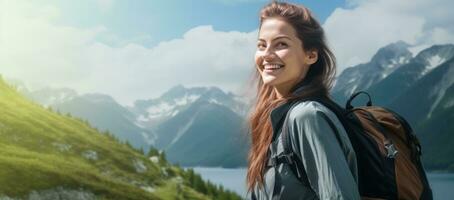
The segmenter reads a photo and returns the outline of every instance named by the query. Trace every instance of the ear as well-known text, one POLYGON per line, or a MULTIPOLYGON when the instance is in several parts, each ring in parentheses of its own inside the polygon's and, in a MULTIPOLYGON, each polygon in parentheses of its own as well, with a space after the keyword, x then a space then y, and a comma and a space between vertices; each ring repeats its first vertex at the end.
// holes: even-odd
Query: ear
POLYGON ((305 52, 306 54, 306 63, 310 65, 315 64, 313 63, 317 62, 318 58, 318 50, 314 49, 310 49, 312 50, 309 50, 305 52))

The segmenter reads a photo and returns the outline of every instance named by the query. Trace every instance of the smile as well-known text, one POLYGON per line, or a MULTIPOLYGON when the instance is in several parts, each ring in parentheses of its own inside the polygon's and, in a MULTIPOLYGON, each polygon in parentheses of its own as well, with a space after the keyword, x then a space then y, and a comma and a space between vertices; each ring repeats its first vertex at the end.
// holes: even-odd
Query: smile
POLYGON ((280 64, 265 64, 264 67, 264 71, 267 72, 272 72, 280 69, 284 67, 284 65, 280 64))

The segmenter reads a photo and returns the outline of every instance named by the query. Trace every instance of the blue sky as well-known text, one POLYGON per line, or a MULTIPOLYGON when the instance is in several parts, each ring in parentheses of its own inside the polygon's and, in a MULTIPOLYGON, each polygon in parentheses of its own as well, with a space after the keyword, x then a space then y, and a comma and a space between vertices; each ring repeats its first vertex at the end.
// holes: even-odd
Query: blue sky
MULTIPOLYGON (((261 0, 246 0, 242 1, 230 0, 195 0, 191 1, 179 0, 162 0, 158 1, 154 0, 130 1, 123 0, 119 1, 102 1, 94 2, 91 0, 83 0, 79 1, 46 1, 49 3, 53 3, 61 9, 62 16, 57 23, 84 28, 88 28, 97 26, 101 24, 116 34, 116 39, 126 43, 130 41, 140 43, 144 45, 151 46, 158 44, 159 42, 169 40, 180 37, 188 30, 199 25, 212 25, 215 30, 222 31, 234 31, 249 32, 257 29, 258 19, 258 13, 260 9, 267 1, 261 0)), ((311 8, 322 23, 332 13, 335 8, 342 7, 347 3, 342 0, 311 0, 307 1, 288 1, 295 3, 303 4, 311 8)), ((112 38, 107 37, 103 38, 99 39, 112 45, 121 45, 112 38)))
MULTIPOLYGON (((32 90, 44 87, 60 88, 65 87, 74 89, 80 93, 101 93, 111 95, 122 104, 132 104, 135 100, 156 98, 175 85, 182 84, 187 87, 200 86, 213 86, 242 95, 249 90, 251 76, 254 71, 253 59, 256 45, 258 20, 258 11, 268 2, 263 0, 196 0, 192 1, 176 0, 151 0, 147 1, 103 0, 56 1, 52 0, 29 1, 25 0, 0 0, 0 74, 7 79, 19 80, 32 90)), ((454 43, 454 14, 451 10, 454 6, 454 1, 448 0, 312 0, 308 1, 288 1, 294 3, 302 3, 312 10, 319 19, 325 31, 328 42, 338 60, 338 75, 346 68, 369 61, 379 48, 394 42, 401 40, 411 45, 410 51, 415 55, 420 50, 435 44, 454 43)))

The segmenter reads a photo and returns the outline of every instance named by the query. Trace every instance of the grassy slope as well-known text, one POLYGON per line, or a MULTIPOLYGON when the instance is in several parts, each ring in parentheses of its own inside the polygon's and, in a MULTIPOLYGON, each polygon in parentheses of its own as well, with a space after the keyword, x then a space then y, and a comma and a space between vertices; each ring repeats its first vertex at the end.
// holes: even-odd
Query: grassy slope
POLYGON ((43 190, 58 187, 73 189, 83 189, 91 192, 101 199, 176 199, 186 197, 193 199, 207 199, 207 197, 186 186, 175 182, 173 176, 183 175, 183 171, 178 168, 167 165, 158 165, 148 160, 144 155, 124 144, 119 143, 115 138, 100 133, 81 120, 57 114, 27 100, 20 95, 11 87, 0 80, 0 194, 12 197, 26 197, 31 191, 43 190), (147 169, 143 172, 137 172, 134 163, 142 163, 147 169), (141 189, 141 185, 153 187, 156 191, 152 193, 141 189), (90 159, 82 155, 96 152, 96 159, 90 159), (178 193, 172 189, 176 185, 182 185, 178 193))

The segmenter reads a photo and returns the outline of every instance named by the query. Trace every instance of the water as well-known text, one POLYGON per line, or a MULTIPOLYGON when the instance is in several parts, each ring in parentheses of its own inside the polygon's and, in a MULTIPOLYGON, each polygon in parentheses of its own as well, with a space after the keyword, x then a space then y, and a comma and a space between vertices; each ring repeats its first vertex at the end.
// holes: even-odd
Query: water
POLYGON ((246 197, 246 168, 227 169, 229 168, 217 168, 197 167, 193 167, 194 171, 200 174, 202 178, 216 184, 221 184, 225 188, 235 192, 241 196, 246 197))
MULTIPOLYGON (((229 189, 239 194, 243 197, 246 197, 246 185, 245 181, 246 173, 246 169, 242 168, 234 169, 219 168, 215 168, 195 167, 194 171, 200 174, 205 180, 209 180, 214 183, 219 184, 223 184, 224 188, 229 189)), ((454 174, 444 173, 428 173, 429 182, 433 191, 434 196, 434 200, 439 200, 454 199, 454 174)))
POLYGON ((433 191, 434 196, 434 200, 438 200, 453 199, 454 197, 454 174, 440 173, 429 173, 428 176, 429 182, 433 191))

